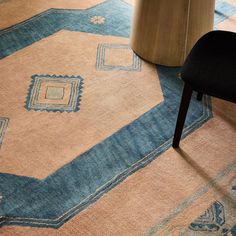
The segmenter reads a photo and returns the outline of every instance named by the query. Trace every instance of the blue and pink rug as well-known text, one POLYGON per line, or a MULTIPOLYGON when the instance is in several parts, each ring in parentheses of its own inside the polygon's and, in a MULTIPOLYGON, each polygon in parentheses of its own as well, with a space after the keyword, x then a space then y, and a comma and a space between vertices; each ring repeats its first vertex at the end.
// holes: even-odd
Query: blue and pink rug
MULTIPOLYGON (((124 185, 133 178, 135 186, 140 184, 134 178, 159 160, 163 162, 162 168, 155 171, 167 178, 180 178, 189 179, 186 184, 186 192, 176 194, 176 199, 168 199, 177 207, 164 213, 169 204, 162 199, 159 208, 165 215, 148 218, 146 223, 142 222, 143 228, 132 233, 125 227, 118 235, 209 235, 235 235, 235 188, 236 160, 233 156, 236 150, 232 148, 225 153, 227 161, 223 163, 219 159, 214 164, 210 164, 213 149, 206 150, 206 161, 203 165, 207 168, 214 165, 207 183, 188 177, 189 169, 169 160, 172 140, 183 84, 178 76, 180 69, 153 65, 141 60, 130 48, 128 39, 130 31, 133 7, 131 1, 116 0, 98 1, 56 1, 52 3, 42 0, 35 2, 22 1, 22 11, 12 20, 12 12, 19 2, 12 0, 0 2, 0 14, 3 18, 0 34, 0 192, 0 231, 3 235, 38 234, 52 235, 78 217, 82 217, 105 198, 99 199, 105 194, 110 197, 113 188, 120 184, 124 185), (213 201, 214 197, 207 197, 209 202, 205 213, 197 218, 192 212, 188 223, 167 225, 173 220, 215 188, 223 180, 230 184, 230 197, 224 192, 224 197, 213 201), (150 166, 145 167, 154 160, 150 166)), ((212 107, 210 98, 205 96, 202 103, 193 97, 188 114, 183 135, 187 136, 207 122, 213 117, 212 107)), ((215 15, 215 28, 235 27, 236 1, 217 1, 215 15)), ((113 235, 117 231, 109 230, 105 234, 90 227, 85 232, 80 222, 73 235, 113 235)), ((166 191, 159 180, 153 179, 157 184, 156 194, 165 191, 165 195, 175 195, 171 190, 174 186, 170 181, 171 188, 166 191)), ((103 219, 113 215, 111 203, 107 215, 102 211, 103 219)), ((193 148, 207 145, 207 141, 194 145, 194 139, 190 142, 193 148)), ((128 187, 122 196, 127 196, 126 203, 131 202, 128 187)), ((141 207, 146 214, 144 205, 140 203, 141 207)), ((152 195, 148 201, 155 201, 152 195)), ((112 220, 114 225, 120 219, 112 220)), ((138 225, 133 220, 134 228, 138 225)))

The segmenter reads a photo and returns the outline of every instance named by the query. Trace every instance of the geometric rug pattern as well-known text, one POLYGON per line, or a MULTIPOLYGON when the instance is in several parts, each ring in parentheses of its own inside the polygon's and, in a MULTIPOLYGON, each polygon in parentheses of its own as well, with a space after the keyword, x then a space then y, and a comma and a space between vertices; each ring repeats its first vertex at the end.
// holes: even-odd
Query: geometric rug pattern
POLYGON ((221 203, 217 201, 202 215, 192 223, 191 223, 189 228, 192 230, 197 231, 210 231, 208 232, 214 231, 218 231, 221 226, 224 225, 225 221, 225 218, 224 207, 221 203))
MULTIPOLYGON (((0 226, 22 226, 58 229, 75 216, 81 214, 115 187, 169 150, 171 146, 177 113, 183 86, 183 82, 178 76, 180 68, 150 65, 137 56, 130 48, 127 42, 131 28, 132 7, 127 1, 117 0, 101 1, 86 9, 61 9, 51 8, 23 21, 0 30, 0 72, 5 73, 0 78, 5 81, 0 88, 0 98, 4 101, 0 106, 0 152, 1 156, 0 191, 0 226), (59 162, 63 156, 71 156, 68 162, 61 162, 58 168, 42 178, 28 175, 22 171, 20 175, 14 173, 13 163, 7 162, 6 153, 10 153, 12 158, 17 155, 18 166, 25 171, 27 167, 22 167, 24 155, 18 155, 23 148, 28 156, 32 157, 26 164, 30 166, 46 155, 46 161, 36 168, 46 168, 52 162, 59 162), (81 149, 77 148, 82 142, 83 136, 95 141, 81 149), (36 62, 30 65, 19 60, 20 56, 26 59, 33 55, 36 62), (13 61, 15 64, 14 81, 8 68, 13 61), (73 43, 63 44, 67 37, 74 37, 73 43), (104 132, 114 124, 115 128, 111 134, 104 132), (43 52, 44 45, 50 46, 50 53, 43 52), (64 145, 68 148, 59 154, 57 150, 64 145), (150 87, 145 87, 146 80, 151 83, 150 87), (90 44, 85 53, 85 42, 90 44), (5 167, 12 171, 4 171, 5 167), (16 72, 23 70, 22 74, 16 72)), ((187 227, 179 225, 167 229, 163 235, 201 235, 206 232, 210 235, 235 235, 235 214, 232 201, 235 197, 235 184, 230 187, 231 198, 218 199, 187 227)), ((172 220, 187 209, 198 199, 202 197, 222 180, 236 171, 236 161, 217 171, 218 175, 214 179, 191 194, 166 216, 147 231, 145 235, 156 235, 172 220)), ((201 103, 193 95, 183 133, 183 139, 213 117, 210 97, 205 95, 201 103)), ((236 13, 236 7, 226 1, 219 0, 216 5, 215 18, 215 27, 236 13)))
POLYGON ((229 197, 225 197, 221 199, 216 201, 200 216, 190 224, 188 228, 182 235, 208 235, 205 233, 209 233, 209 235, 236 235, 236 225, 235 218, 236 220, 235 202, 236 198, 235 197, 235 181, 236 179, 234 175, 230 182, 229 189, 229 197))
POLYGON ((141 71, 141 60, 131 49, 129 45, 108 44, 100 44, 99 46, 98 44, 97 59, 96 66, 98 70, 118 70, 137 71, 141 71), (123 59, 122 55, 124 55, 123 51, 128 51, 129 62, 128 66, 127 64, 123 64, 124 59, 123 59), (109 61, 112 57, 109 57, 110 52, 114 55, 113 58, 115 58, 115 61, 109 61))
POLYGON ((44 111, 58 111, 62 112, 64 111, 71 112, 75 112, 79 110, 79 105, 81 94, 82 83, 83 79, 79 76, 67 76, 45 75, 32 75, 32 83, 29 88, 29 93, 27 97, 26 106, 27 110, 44 111))

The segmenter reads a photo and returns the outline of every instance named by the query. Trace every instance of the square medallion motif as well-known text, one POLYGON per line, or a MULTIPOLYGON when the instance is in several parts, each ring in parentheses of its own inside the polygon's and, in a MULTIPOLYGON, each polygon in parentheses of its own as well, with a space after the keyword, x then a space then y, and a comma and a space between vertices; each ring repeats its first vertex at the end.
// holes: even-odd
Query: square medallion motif
POLYGON ((64 96, 64 88, 51 87, 49 86, 48 85, 45 98, 48 99, 54 100, 52 99, 58 100, 62 99, 64 96))
POLYGON ((97 70, 115 70, 134 71, 141 71, 141 60, 132 50, 129 45, 123 44, 109 44, 103 43, 105 44, 99 44, 97 50, 97 59, 96 66, 97 70))
POLYGON ((9 119, 4 117, 0 117, 0 149, 1 147, 5 133, 8 125, 9 119))
POLYGON ((32 82, 30 86, 28 96, 26 102, 26 109, 30 110, 41 111, 49 111, 70 112, 75 112, 79 110, 80 101, 82 89, 83 79, 79 76, 43 75, 32 75, 32 82))

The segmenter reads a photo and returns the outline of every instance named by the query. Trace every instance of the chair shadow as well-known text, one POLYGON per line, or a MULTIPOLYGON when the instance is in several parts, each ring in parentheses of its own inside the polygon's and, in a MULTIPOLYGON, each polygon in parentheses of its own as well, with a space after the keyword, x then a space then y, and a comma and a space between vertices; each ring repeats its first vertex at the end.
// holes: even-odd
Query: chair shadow
MULTIPOLYGON (((191 156, 182 149, 180 147, 174 150, 190 165, 206 182, 210 182, 213 181, 213 178, 206 172, 202 169, 202 167, 197 164, 191 156)), ((232 198, 228 192, 218 184, 215 182, 212 187, 217 192, 223 197, 227 199, 230 203, 231 202, 235 209, 236 207, 236 200, 232 198)))

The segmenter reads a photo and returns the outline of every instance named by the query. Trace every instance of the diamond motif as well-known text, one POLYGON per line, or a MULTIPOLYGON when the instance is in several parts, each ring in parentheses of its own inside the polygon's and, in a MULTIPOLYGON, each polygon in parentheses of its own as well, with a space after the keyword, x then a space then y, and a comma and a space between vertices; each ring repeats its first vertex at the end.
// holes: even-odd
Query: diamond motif
POLYGON ((207 209, 203 215, 202 215, 192 223, 191 223, 189 227, 191 230, 198 231, 205 231, 212 232, 217 231, 221 228, 219 227, 225 224, 225 218, 224 207, 220 202, 216 201, 211 207, 207 209))
POLYGON ((79 76, 67 76, 45 75, 32 75, 32 83, 30 86, 28 95, 26 101, 26 109, 30 110, 41 111, 49 111, 70 112, 75 112, 79 110, 80 101, 82 85, 84 80, 79 76))
POLYGON ((110 44, 102 43, 104 44, 99 44, 97 50, 97 59, 96 66, 97 70, 115 70, 134 71, 141 71, 141 60, 132 50, 129 45, 123 44, 110 44))

